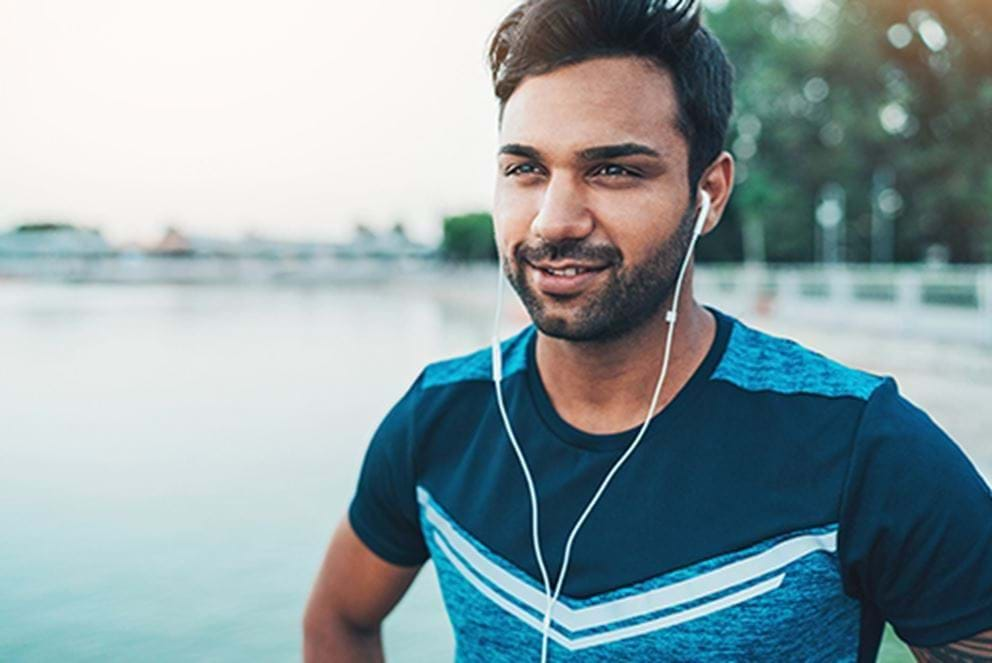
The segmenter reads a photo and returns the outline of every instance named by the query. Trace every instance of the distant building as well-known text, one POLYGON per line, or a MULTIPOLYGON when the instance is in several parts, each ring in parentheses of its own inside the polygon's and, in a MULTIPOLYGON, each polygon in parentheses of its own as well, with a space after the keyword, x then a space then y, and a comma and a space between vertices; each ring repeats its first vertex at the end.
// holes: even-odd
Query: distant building
POLYGON ((402 226, 398 225, 390 230, 379 234, 364 226, 359 226, 352 241, 342 244, 324 242, 279 240, 252 235, 236 240, 220 239, 188 235, 175 228, 169 228, 160 240, 148 250, 150 254, 164 256, 243 258, 285 260, 283 259, 352 258, 389 259, 400 258, 428 258, 435 255, 435 249, 412 241, 406 236, 402 226))
POLYGON ((20 225, 10 231, 0 234, 0 257, 98 257, 111 255, 115 252, 97 229, 80 228, 64 223, 30 223, 20 225))
POLYGON ((159 242, 152 246, 148 252, 154 255, 202 257, 240 257, 244 255, 242 242, 235 240, 230 240, 188 235, 176 228, 169 227, 159 242))
POLYGON ((352 241, 340 247, 339 254, 346 257, 365 258, 429 258, 435 256, 436 249, 410 240, 402 225, 398 224, 385 233, 377 234, 365 225, 358 226, 354 237, 352 241))
POLYGON ((242 250, 245 254, 260 258, 279 259, 306 259, 330 256, 336 252, 337 246, 329 243, 308 241, 292 241, 272 239, 252 234, 245 237, 241 243, 242 250))
POLYGON ((170 227, 166 231, 163 237, 151 248, 150 252, 155 254, 172 255, 188 255, 192 253, 192 246, 190 240, 183 234, 178 229, 170 227))
POLYGON ((241 239, 233 240, 188 235, 177 229, 170 227, 159 241, 148 249, 152 255, 173 256, 280 259, 293 258, 309 258, 335 254, 337 245, 322 243, 268 239, 257 235, 249 235, 241 239))

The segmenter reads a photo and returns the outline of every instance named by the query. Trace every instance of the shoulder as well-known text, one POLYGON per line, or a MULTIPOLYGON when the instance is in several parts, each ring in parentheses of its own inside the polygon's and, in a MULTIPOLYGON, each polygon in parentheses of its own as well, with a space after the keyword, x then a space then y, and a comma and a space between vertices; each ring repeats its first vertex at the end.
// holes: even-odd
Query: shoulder
POLYGON ((901 394, 895 382, 888 378, 871 396, 861 417, 856 439, 857 449, 855 462, 869 463, 877 469, 887 467, 906 481, 910 493, 922 486, 933 484, 934 490, 941 490, 948 480, 966 481, 980 488, 979 492, 990 493, 989 488, 965 453, 928 414, 901 394))
MULTIPOLYGON (((384 417, 374 436, 373 447, 380 447, 392 454, 411 457, 413 464, 439 440, 446 449, 450 440, 461 439, 470 434, 477 421, 477 417, 451 416, 453 412, 479 413, 489 406, 492 399, 491 375, 492 365, 491 348, 487 347, 464 355, 438 361, 427 365, 406 392, 384 417)), ((502 343, 504 378, 523 372, 527 365, 528 341, 535 333, 533 328, 527 328, 502 343)))
POLYGON ((730 336, 724 353, 711 378, 725 381, 749 392, 774 392, 782 394, 804 394, 835 398, 850 397, 865 401, 885 382, 885 378, 846 366, 792 340, 775 336, 752 328, 736 320, 731 320, 730 336))
MULTIPOLYGON (((472 383, 487 382, 492 379, 492 356, 490 347, 486 347, 467 354, 431 363, 425 368, 418 385, 423 390, 431 390, 444 387, 451 387, 472 383)), ((529 344, 536 332, 533 326, 529 326, 501 343, 504 378, 523 371, 527 365, 529 350, 529 344)))
MULTIPOLYGON (((468 354, 428 364, 399 400, 390 409, 377 428, 374 440, 381 446, 393 448, 399 445, 412 449, 420 447, 427 431, 434 431, 434 424, 443 419, 451 426, 460 426, 463 419, 448 417, 453 407, 477 409, 484 406, 490 395, 492 361, 490 348, 484 348, 468 354)), ((504 377, 521 372, 527 367, 528 343, 535 332, 530 326, 502 343, 504 377)))

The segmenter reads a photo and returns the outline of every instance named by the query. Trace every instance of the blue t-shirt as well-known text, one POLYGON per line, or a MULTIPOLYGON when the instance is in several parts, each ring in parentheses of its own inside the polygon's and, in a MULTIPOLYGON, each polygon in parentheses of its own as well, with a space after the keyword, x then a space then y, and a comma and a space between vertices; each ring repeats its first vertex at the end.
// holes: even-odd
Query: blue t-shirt
MULTIPOLYGON (((900 396, 893 380, 847 368, 793 342, 759 332, 715 310, 716 338, 703 363, 673 400, 652 421, 644 440, 613 480, 576 539, 560 603, 554 612, 549 657, 553 661, 714 660, 875 661, 884 621, 891 622, 902 639, 918 647, 945 644, 992 627, 992 493, 964 454, 925 414, 900 396)), ((529 502, 525 481, 501 423, 490 378, 490 350, 428 366, 379 427, 368 450, 349 518, 359 538, 384 561, 413 566, 432 558, 455 635, 458 661, 517 662, 538 657, 545 597, 531 543, 529 502)), ((504 390, 509 416, 537 484, 542 545, 551 578, 557 577, 566 536, 605 475, 637 431, 595 436, 574 428, 555 413, 533 359, 537 334, 532 326, 504 343, 504 390)))

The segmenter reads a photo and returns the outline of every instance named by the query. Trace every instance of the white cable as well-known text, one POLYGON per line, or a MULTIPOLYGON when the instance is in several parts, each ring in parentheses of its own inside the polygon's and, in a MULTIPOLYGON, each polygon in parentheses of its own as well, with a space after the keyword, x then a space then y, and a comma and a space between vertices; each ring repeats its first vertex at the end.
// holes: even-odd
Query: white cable
MULTIPOLYGON (((535 485, 524 456, 513 432, 503 399, 501 387, 502 373, 502 361, 499 340, 499 325, 501 317, 503 292, 502 264, 498 278, 496 316, 494 324, 492 354, 493 363, 492 374, 498 406, 503 424, 517 457, 526 481, 531 502, 532 542, 545 589, 546 607, 542 627, 541 663, 546 663, 553 611, 562 590, 570 559, 572 546, 580 529, 618 471, 639 445, 650 423, 659 399, 668 370, 679 299, 683 280, 696 243, 703 229, 710 207, 710 198, 707 192, 701 191, 702 205, 694 227, 691 240, 681 266, 674 290, 671 308, 666 312, 667 332, 661 371, 644 421, 634 439, 606 475, 573 527, 566 541, 561 566, 553 594, 541 549, 539 535, 538 505, 535 485)), ((500 242, 497 233, 497 247, 500 242)))
MULTIPOLYGON (((501 388, 502 372, 502 360, 499 336, 499 326, 501 322, 504 285, 501 258, 499 260, 496 309, 492 340, 492 369, 498 407, 504 426, 525 478, 530 499, 532 544, 545 591, 546 605, 546 615, 551 613, 551 585, 540 545, 539 534, 538 504, 535 485, 521 448, 513 431, 505 406, 501 388)), ((499 235, 496 231, 496 243, 499 248, 499 235)))

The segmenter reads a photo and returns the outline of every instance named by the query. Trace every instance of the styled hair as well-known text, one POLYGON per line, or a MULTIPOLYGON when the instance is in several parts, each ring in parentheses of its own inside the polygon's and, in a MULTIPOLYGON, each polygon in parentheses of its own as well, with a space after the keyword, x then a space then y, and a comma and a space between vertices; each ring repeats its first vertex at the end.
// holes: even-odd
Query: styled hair
POLYGON ((705 169, 723 149, 733 104, 732 97, 733 69, 717 39, 700 23, 699 0, 525 0, 507 15, 492 36, 488 56, 495 93, 500 103, 500 117, 509 98, 526 77, 543 74, 567 65, 601 57, 631 56, 645 58, 672 74, 678 104, 677 126, 689 145, 689 183, 694 190, 705 169))

